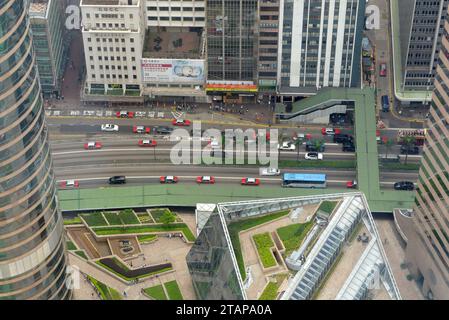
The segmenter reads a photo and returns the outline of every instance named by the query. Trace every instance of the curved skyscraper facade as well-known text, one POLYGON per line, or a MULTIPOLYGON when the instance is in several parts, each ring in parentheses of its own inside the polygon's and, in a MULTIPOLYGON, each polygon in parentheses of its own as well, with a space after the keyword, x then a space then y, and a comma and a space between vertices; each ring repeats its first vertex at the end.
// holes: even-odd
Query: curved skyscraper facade
POLYGON ((27 1, 19 0, 0 0, 0 299, 70 299, 71 292, 65 284, 67 280, 65 246, 63 239, 63 228, 62 217, 58 209, 52 161, 45 124, 43 104, 40 92, 40 87, 33 54, 30 30, 27 14, 27 1))

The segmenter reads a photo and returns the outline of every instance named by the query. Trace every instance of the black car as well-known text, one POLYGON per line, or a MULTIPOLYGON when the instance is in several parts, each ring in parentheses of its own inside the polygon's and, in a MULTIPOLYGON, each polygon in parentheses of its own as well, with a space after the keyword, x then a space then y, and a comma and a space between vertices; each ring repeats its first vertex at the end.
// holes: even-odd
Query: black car
POLYGON ((353 143, 354 139, 353 136, 346 134, 337 134, 333 136, 333 142, 336 143, 345 143, 350 142, 348 143, 353 143))
POLYGON ((396 182, 394 185, 394 189, 397 190, 405 190, 410 191, 414 190, 414 183, 409 181, 403 181, 399 182, 396 182))
POLYGON ((347 115, 343 113, 334 113, 330 115, 330 122, 333 124, 337 125, 341 125, 345 123, 347 118, 347 115))
POLYGON ((402 145, 400 150, 401 154, 406 154, 408 153, 410 155, 418 155, 419 153, 419 147, 417 146, 412 146, 408 147, 404 145, 402 145))
POLYGON ((161 126, 162 127, 156 127, 155 130, 157 134, 171 134, 173 132, 173 128, 161 126))
POLYGON ((348 143, 344 143, 342 149, 343 152, 355 152, 355 147, 354 143, 350 142, 346 142, 348 143))
POLYGON ((110 178, 109 179, 109 184, 125 184, 126 182, 126 177, 124 176, 114 176, 110 178))
POLYGON ((306 151, 313 152, 323 152, 325 151, 325 147, 324 143, 318 150, 315 144, 311 143, 307 143, 306 146, 306 151))

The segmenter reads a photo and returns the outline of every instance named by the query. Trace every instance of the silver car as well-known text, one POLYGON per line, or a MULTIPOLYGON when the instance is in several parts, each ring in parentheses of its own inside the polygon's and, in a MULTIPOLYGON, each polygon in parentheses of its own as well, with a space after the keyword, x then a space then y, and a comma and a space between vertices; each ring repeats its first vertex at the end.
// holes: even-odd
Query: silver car
POLYGON ((105 124, 101 125, 101 127, 102 132, 103 131, 110 132, 117 132, 119 131, 119 127, 118 125, 110 124, 105 124))

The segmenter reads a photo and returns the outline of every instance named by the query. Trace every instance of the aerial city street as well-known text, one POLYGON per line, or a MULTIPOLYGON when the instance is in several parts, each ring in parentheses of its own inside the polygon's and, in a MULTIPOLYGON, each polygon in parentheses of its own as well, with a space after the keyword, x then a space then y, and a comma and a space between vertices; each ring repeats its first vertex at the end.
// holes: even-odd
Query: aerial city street
POLYGON ((313 0, 305 1, 267 0, 0 0, 0 300, 269 300, 420 300, 448 300, 449 294, 449 0, 313 0))

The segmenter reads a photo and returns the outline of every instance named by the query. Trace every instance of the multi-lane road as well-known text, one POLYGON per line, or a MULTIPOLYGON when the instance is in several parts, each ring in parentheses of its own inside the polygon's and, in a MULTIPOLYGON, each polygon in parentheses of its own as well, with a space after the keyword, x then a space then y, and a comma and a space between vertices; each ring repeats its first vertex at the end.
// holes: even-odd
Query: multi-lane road
MULTIPOLYGON (((159 145, 155 148, 143 148, 138 146, 138 140, 148 136, 132 134, 132 126, 120 126, 120 133, 104 133, 99 129, 100 124, 88 124, 79 123, 71 125, 71 132, 67 132, 65 125, 50 126, 51 142, 56 176, 58 180, 77 179, 81 188, 108 186, 108 177, 116 175, 126 175, 129 185, 139 185, 145 183, 159 183, 159 176, 174 175, 180 177, 180 183, 195 183, 196 176, 209 175, 214 176, 218 184, 239 184, 242 177, 259 177, 259 166, 228 166, 212 165, 208 166, 188 165, 173 165, 170 161, 170 154, 175 142, 168 141, 167 137, 155 137, 159 145), (88 141, 101 141, 104 147, 99 150, 84 150, 83 144, 88 141), (91 131, 86 131, 86 126, 90 127, 91 131)), ((320 169, 285 169, 281 171, 308 173, 320 171, 327 174, 329 187, 344 187, 347 181, 356 179, 356 170, 320 169)), ((341 146, 330 142, 331 138, 327 137, 326 151, 324 155, 325 160, 337 161, 344 160, 355 160, 355 153, 341 152, 341 146)), ((398 180, 416 180, 418 175, 414 172, 382 172, 380 176, 382 187, 389 188, 398 180)), ((265 185, 280 185, 281 177, 261 177, 261 188, 265 185)), ((296 160, 297 152, 282 151, 280 156, 281 160, 296 160)), ((202 150, 209 150, 206 142, 202 142, 202 150)), ((303 162, 305 152, 301 147, 300 158, 303 162)))

